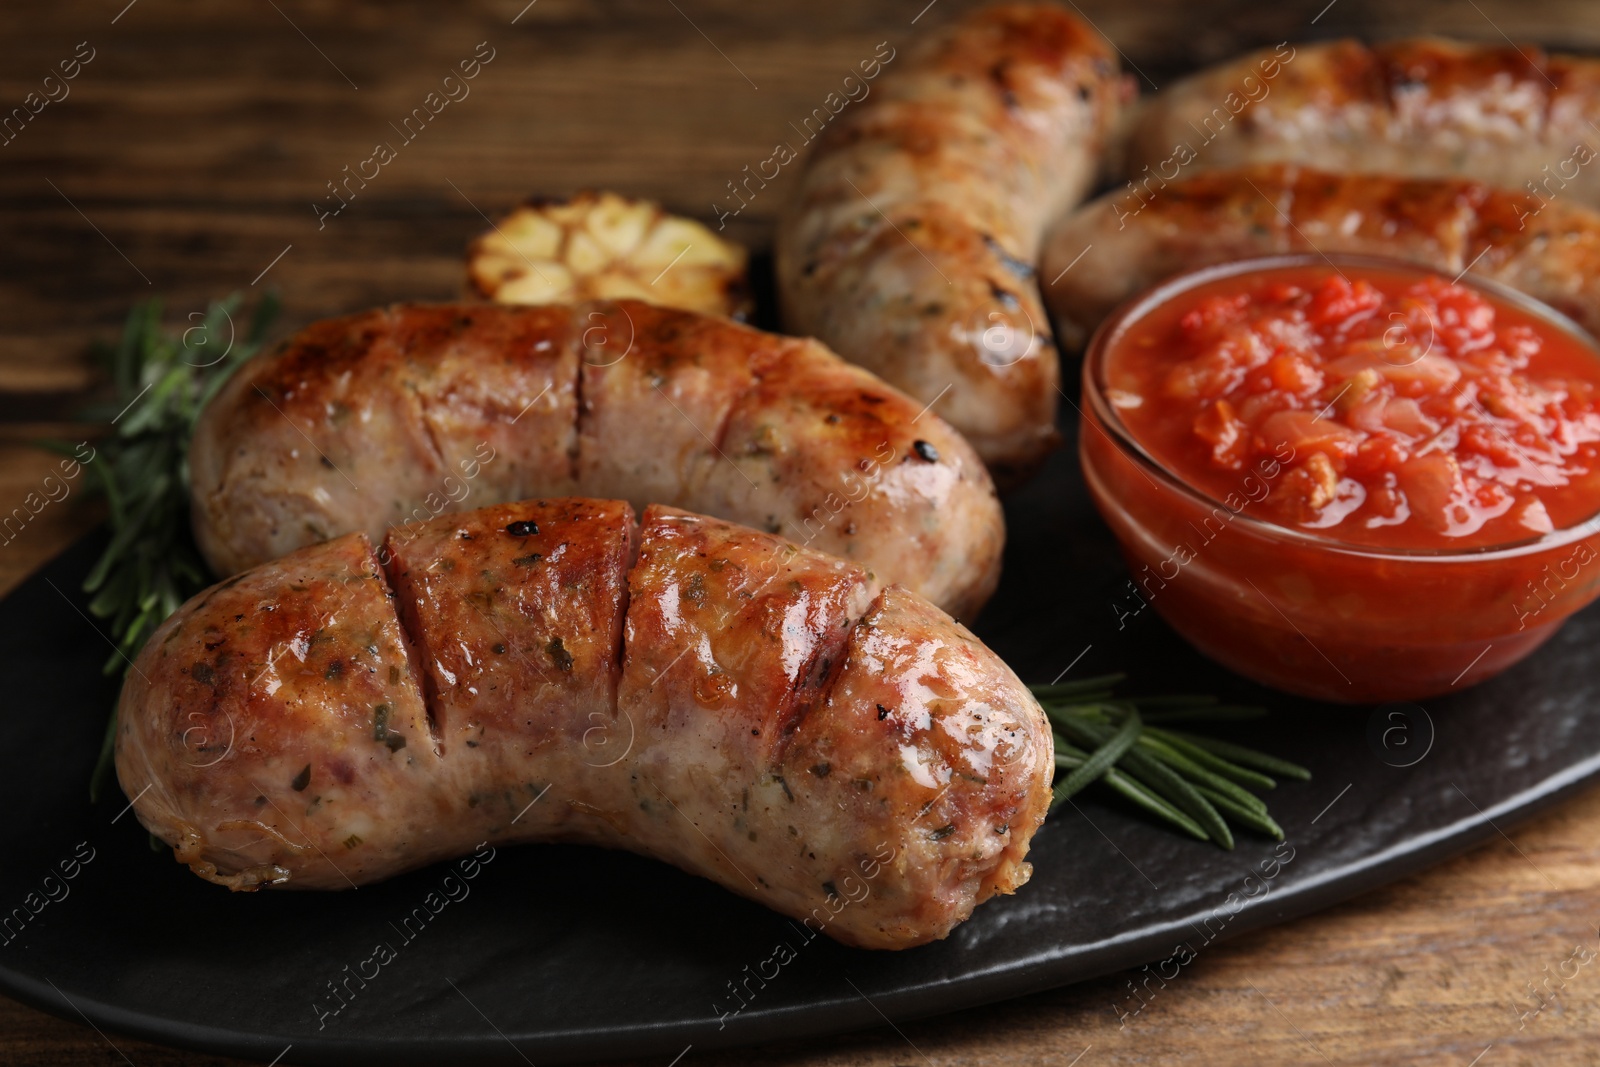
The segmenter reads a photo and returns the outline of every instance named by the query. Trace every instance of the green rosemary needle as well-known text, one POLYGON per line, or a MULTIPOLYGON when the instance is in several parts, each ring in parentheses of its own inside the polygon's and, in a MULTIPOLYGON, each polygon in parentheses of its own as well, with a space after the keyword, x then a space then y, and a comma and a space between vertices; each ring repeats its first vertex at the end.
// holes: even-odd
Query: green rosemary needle
MULTIPOLYGON (((275 295, 262 297, 241 336, 232 319, 243 301, 234 294, 190 318, 201 320, 177 336, 162 329, 160 301, 153 300, 134 306, 116 346, 96 345, 95 354, 109 375, 113 397, 80 413, 80 420, 107 428, 94 461, 86 466, 88 489, 104 494, 109 512, 110 543, 84 581, 91 613, 109 623, 115 650, 103 668, 108 675, 128 668, 154 630, 185 601, 210 581, 189 533, 187 450, 200 412, 237 367, 260 349, 266 330, 279 309, 275 295)), ((97 798, 110 770, 116 717, 112 713, 90 784, 91 798, 97 798)), ((42 442, 43 446, 60 452, 59 442, 42 442)))
POLYGON ((1234 838, 1228 822, 1280 841, 1284 832, 1268 813, 1265 802, 1252 791, 1274 789, 1277 783, 1270 775, 1308 781, 1311 772, 1295 764, 1239 745, 1154 724, 1256 719, 1267 713, 1261 708, 1222 704, 1210 696, 1115 698, 1114 687, 1124 676, 1108 675, 1071 682, 1030 686, 1055 728, 1056 764, 1062 772, 1053 788, 1052 810, 1097 780, 1137 807, 1189 835, 1231 850, 1234 838))

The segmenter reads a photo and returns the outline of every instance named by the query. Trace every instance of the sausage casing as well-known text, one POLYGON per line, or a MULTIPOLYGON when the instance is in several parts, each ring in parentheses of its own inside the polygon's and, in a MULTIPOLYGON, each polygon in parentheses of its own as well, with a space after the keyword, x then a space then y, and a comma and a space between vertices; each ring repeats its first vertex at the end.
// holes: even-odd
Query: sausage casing
POLYGON ((624 501, 563 499, 500 505, 390 532, 383 560, 362 532, 323 542, 240 574, 196 596, 157 630, 127 676, 119 706, 116 770, 140 820, 201 877, 234 888, 352 888, 489 844, 563 840, 632 849, 683 867, 851 944, 896 949, 944 936, 989 895, 1011 892, 1028 878, 1027 845, 1049 806, 1052 735, 1037 703, 1001 660, 936 607, 898 587, 881 588, 861 567, 725 522, 653 505, 638 526, 624 501))
POLYGON ((714 317, 625 301, 565 307, 401 306, 320 322, 240 369, 201 416, 189 457, 197 543, 218 573, 229 574, 322 539, 361 529, 377 542, 388 528, 421 524, 440 514, 496 502, 569 494, 666 503, 736 520, 865 565, 885 582, 898 582, 964 618, 975 615, 997 583, 1005 526, 991 480, 969 445, 924 406, 811 342, 782 338, 714 317))
POLYGON ((1068 271, 1045 294, 1064 343, 1078 347, 1116 306, 1164 278, 1187 269, 1239 259, 1292 252, 1344 253, 1392 256, 1424 264, 1454 277, 1467 272, 1514 287, 1562 311, 1593 332, 1600 329, 1600 214, 1572 202, 1551 201, 1473 181, 1330 173, 1292 166, 1270 164, 1231 170, 1207 171, 1167 186, 1130 216, 1114 191, 1075 212, 1053 230, 1047 243, 1044 266, 1067 261, 1092 245, 1083 262, 1093 269, 1068 271))
POLYGON ((847 109, 823 131, 779 223, 775 268, 787 328, 811 335, 932 407, 968 438, 1002 484, 1015 481, 1043 460, 1055 443, 1059 361, 1038 297, 1034 266, 1044 225, 1087 193, 1096 176, 1100 150, 1124 95, 1113 49, 1098 33, 1054 4, 1018 4, 984 7, 936 33, 886 71, 869 96, 847 109))
POLYGON ((1579 56, 1550 54, 1533 45, 1477 44, 1433 38, 1412 38, 1370 45, 1348 39, 1265 49, 1200 72, 1149 97, 1138 109, 1127 147, 1129 177, 1140 187, 1203 170, 1272 162, 1297 163, 1326 170, 1435 178, 1464 178, 1600 206, 1600 167, 1591 166, 1600 147, 1600 62, 1579 56))

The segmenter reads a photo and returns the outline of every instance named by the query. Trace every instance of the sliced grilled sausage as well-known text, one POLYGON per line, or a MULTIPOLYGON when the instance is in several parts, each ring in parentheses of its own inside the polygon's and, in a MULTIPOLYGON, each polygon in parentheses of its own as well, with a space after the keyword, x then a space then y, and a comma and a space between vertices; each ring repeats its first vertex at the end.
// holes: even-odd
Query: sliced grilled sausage
POLYGON ((960 625, 913 593, 875 582, 863 568, 760 532, 654 505, 638 529, 625 502, 565 498, 494 506, 391 532, 382 554, 359 532, 315 545, 247 571, 194 597, 154 634, 126 679, 119 707, 115 766, 140 820, 201 877, 232 888, 347 889, 489 845, 561 840, 625 848, 674 863, 853 945, 896 949, 943 937, 982 901, 1028 880, 1025 851, 1050 802, 1053 738, 1040 707, 1007 667, 960 625))
POLYGON ((968 444, 923 406, 812 342, 777 337, 715 317, 624 301, 566 307, 400 306, 318 323, 239 370, 201 416, 190 455, 195 530, 201 549, 218 573, 229 574, 322 539, 361 529, 376 541, 391 527, 410 527, 445 512, 542 495, 579 494, 666 503, 742 522, 865 565, 883 581, 900 583, 965 618, 976 614, 998 581, 1004 522, 990 478, 968 444))
POLYGON ((1045 294, 1064 344, 1077 348, 1117 305, 1166 277, 1186 269, 1248 257, 1302 251, 1387 255, 1422 263, 1453 276, 1466 272, 1504 283, 1556 307, 1592 331, 1600 331, 1600 214, 1572 202, 1552 201, 1467 180, 1437 180, 1337 174, 1284 165, 1264 165, 1233 170, 1204 172, 1168 186, 1130 215, 1114 191, 1066 218, 1049 236, 1044 261, 1046 271, 1083 253, 1085 269, 1068 271, 1045 294))
POLYGON ((913 53, 892 63, 864 100, 845 109, 821 134, 781 220, 776 243, 776 270, 785 323, 792 332, 809 334, 928 404, 967 437, 1002 484, 1014 482, 1037 466, 1055 445, 1059 360, 1038 297, 1034 268, 1044 225, 1087 193, 1096 176, 1102 144, 1126 94, 1111 45, 1091 28, 1054 4, 1019 4, 984 7, 932 35, 913 53))
POLYGON ((1298 163, 1326 170, 1437 178, 1464 178, 1600 206, 1600 167, 1591 166, 1600 150, 1600 61, 1572 55, 1549 54, 1535 46, 1467 43, 1434 38, 1415 38, 1370 45, 1354 40, 1277 46, 1210 68, 1149 97, 1138 110, 1128 145, 1128 177, 1141 189, 1204 169, 1273 162, 1298 163))

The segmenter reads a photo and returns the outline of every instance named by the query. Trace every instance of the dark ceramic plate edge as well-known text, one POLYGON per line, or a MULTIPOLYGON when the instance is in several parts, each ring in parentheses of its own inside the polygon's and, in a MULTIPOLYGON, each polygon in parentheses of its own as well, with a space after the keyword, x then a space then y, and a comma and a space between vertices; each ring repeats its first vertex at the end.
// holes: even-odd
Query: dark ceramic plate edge
MULTIPOLYGON (((577 1063, 654 1054, 679 1039, 703 1049, 749 1046, 781 1040, 818 1038, 872 1028, 889 1019, 905 1021, 979 1007, 1128 969, 1132 960, 1156 960, 1209 914, 1203 910, 1131 935, 1093 944, 1077 954, 1040 957, 920 988, 902 989, 871 1001, 843 995, 829 1007, 826 1024, 818 1024, 818 1003, 753 1012, 743 1021, 707 1037, 705 1020, 617 1029, 591 1029, 501 1037, 316 1040, 285 1041, 254 1033, 173 1020, 82 997, 69 1000, 56 988, 0 965, 0 992, 53 1015, 133 1037, 212 1053, 270 1062, 294 1049, 293 1063, 512 1063, 504 1046, 509 1040, 518 1053, 546 1063, 577 1063)), ((1593 785, 1600 776, 1600 754, 1596 754, 1472 816, 1394 844, 1359 861, 1286 886, 1258 904, 1244 906, 1219 941, 1305 916, 1458 856, 1593 785)))

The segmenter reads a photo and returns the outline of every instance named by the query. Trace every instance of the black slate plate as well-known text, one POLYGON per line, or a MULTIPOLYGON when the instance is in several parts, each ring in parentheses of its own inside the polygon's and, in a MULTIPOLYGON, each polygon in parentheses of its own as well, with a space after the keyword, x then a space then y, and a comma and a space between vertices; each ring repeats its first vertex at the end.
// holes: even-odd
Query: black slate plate
POLYGON ((683 1050, 836 1032, 966 1007, 1170 957, 1181 942, 1200 954, 1209 940, 1299 916, 1458 853, 1587 784, 1600 770, 1600 717, 1589 713, 1600 678, 1589 652, 1600 640, 1600 609, 1580 614, 1542 652, 1504 677, 1451 699, 1375 712, 1321 707, 1252 687, 1190 652, 1151 611, 1121 621, 1112 605, 1125 578, 1110 539, 1084 498, 1070 449, 1011 504, 1007 580, 977 630, 1028 680, 1126 668, 1142 690, 1207 691, 1271 705, 1278 714, 1250 730, 1253 742, 1314 769, 1312 784, 1285 783, 1269 799, 1289 838, 1282 846, 1247 837, 1233 853, 1178 837, 1095 795, 1053 817, 1034 841, 1034 880, 1014 897, 986 904, 946 942, 897 954, 849 950, 822 939, 805 943, 794 924, 711 885, 642 858, 573 847, 503 849, 408 941, 399 928, 450 873, 435 867, 353 893, 233 895, 203 882, 154 851, 120 795, 90 806, 84 788, 115 687, 98 673, 108 645, 85 615, 77 588, 102 542, 86 538, 0 603, 0 807, 7 815, 0 888, 1 989, 40 1008, 113 1031, 243 1056, 307 1063, 547 1063, 646 1054, 669 1059, 683 1050), (381 941, 396 955, 363 985, 353 977, 381 941), (730 982, 748 988, 746 1009, 731 1017, 730 982), (329 982, 346 982, 345 1008, 332 1009, 329 982), (772 961, 780 941, 795 950, 780 968, 772 961), (92 853, 66 881, 60 866, 92 853))

